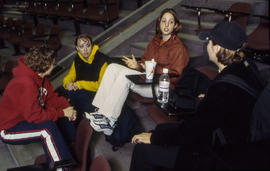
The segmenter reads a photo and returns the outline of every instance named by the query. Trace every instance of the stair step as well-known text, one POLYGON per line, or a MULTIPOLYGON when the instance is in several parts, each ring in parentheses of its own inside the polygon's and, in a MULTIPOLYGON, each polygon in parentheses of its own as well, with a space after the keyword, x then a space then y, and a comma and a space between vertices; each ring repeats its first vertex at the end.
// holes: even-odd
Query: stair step
POLYGON ((19 167, 20 166, 30 165, 34 163, 36 157, 44 153, 41 143, 29 143, 31 144, 19 145, 8 145, 10 150, 10 153, 12 153, 12 155, 18 163, 19 167))
POLYGON ((186 40, 194 41, 195 44, 195 42, 198 43, 202 43, 203 41, 199 39, 197 35, 193 35, 184 33, 179 33, 178 35, 183 41, 186 40))
POLYGON ((148 42, 135 42, 131 44, 131 47, 137 48, 138 49, 145 50, 148 44, 148 42))
MULTIPOLYGON (((180 23, 182 24, 195 25, 197 26, 198 24, 197 20, 193 21, 195 20, 184 19, 180 19, 180 23)), ((214 27, 216 23, 214 22, 201 21, 201 26, 206 27, 214 27)))

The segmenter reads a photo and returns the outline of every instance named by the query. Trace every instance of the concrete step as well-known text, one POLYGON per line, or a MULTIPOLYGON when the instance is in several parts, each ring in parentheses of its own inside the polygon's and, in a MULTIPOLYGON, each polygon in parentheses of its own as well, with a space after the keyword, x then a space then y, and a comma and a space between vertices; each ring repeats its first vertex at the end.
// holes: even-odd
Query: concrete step
POLYGON ((10 151, 7 144, 3 143, 0 139, 0 169, 1 171, 5 171, 9 168, 12 168, 18 166, 16 160, 15 162, 14 158, 10 152, 10 151))
POLYGON ((20 166, 24 166, 34 164, 35 158, 40 155, 45 153, 44 152, 41 143, 30 143, 32 144, 20 145, 8 145, 10 150, 10 152, 14 158, 15 161, 17 161, 19 167, 20 166))
MULTIPOLYGON (((196 33, 197 28, 198 30, 198 23, 197 19, 193 20, 185 19, 180 19, 180 20, 182 27, 181 33, 185 33, 195 35, 196 33)), ((201 28, 211 29, 212 28, 215 26, 216 22, 214 22, 208 21, 210 22, 201 21, 201 28)))

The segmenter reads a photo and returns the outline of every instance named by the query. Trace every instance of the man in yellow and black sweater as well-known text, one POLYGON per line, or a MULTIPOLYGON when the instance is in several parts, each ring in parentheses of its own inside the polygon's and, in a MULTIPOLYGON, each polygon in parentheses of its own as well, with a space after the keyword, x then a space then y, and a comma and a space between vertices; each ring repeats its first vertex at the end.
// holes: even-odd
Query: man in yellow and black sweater
POLYGON ((59 91, 63 93, 70 99, 70 103, 74 106, 78 113, 77 122, 79 122, 84 112, 93 112, 94 108, 92 105, 92 101, 95 94, 98 89, 102 79, 104 73, 108 64, 108 57, 99 51, 99 45, 92 44, 92 40, 90 36, 86 34, 81 34, 76 38, 75 43, 75 47, 78 52, 75 57, 70 69, 69 73, 67 74, 63 80, 63 86, 59 91))

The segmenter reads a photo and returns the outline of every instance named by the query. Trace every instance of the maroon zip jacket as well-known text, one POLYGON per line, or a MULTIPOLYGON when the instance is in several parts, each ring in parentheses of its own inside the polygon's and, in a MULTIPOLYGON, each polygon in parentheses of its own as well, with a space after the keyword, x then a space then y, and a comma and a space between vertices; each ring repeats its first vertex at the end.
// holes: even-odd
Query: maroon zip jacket
POLYGON ((189 56, 187 48, 177 35, 172 35, 168 41, 162 43, 162 40, 159 35, 156 35, 148 45, 144 53, 141 57, 141 62, 145 63, 143 62, 153 59, 157 62, 156 70, 155 71, 156 73, 161 74, 164 67, 169 69, 169 73, 179 75, 179 77, 182 73, 182 71, 188 64, 189 60, 189 56))
POLYGON ((5 90, 2 98, 0 101, 0 130, 8 129, 14 126, 18 123, 22 121, 26 121, 30 123, 38 123, 49 120, 56 121, 59 117, 63 117, 64 115, 63 109, 70 106, 67 100, 63 97, 58 96, 58 94, 54 92, 53 86, 45 76, 44 80, 36 73, 28 67, 23 63, 23 58, 20 58, 17 67, 13 69, 14 78, 10 81, 5 90), (42 107, 42 102, 46 106, 42 107), (39 100, 40 97, 44 100, 39 100))

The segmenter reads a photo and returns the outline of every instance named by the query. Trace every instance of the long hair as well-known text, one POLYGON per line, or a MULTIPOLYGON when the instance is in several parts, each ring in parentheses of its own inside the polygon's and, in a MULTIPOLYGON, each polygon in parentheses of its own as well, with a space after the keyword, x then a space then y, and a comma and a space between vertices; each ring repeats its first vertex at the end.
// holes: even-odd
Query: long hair
POLYGON ((165 13, 168 13, 172 14, 173 18, 174 16, 175 24, 177 24, 177 25, 176 29, 175 27, 172 33, 173 34, 177 34, 182 28, 182 27, 178 18, 177 14, 174 9, 170 8, 167 8, 163 10, 159 16, 156 21, 156 35, 161 34, 160 25, 161 19, 165 13))
MULTIPOLYGON (((231 63, 242 61, 245 55, 243 51, 241 50, 242 48, 238 50, 235 50, 237 51, 227 49, 221 46, 219 47, 221 47, 219 51, 218 51, 216 55, 218 62, 222 63, 222 64, 227 66, 228 65, 233 64, 231 63)), ((242 46, 243 47, 245 46, 245 42, 242 46)))

